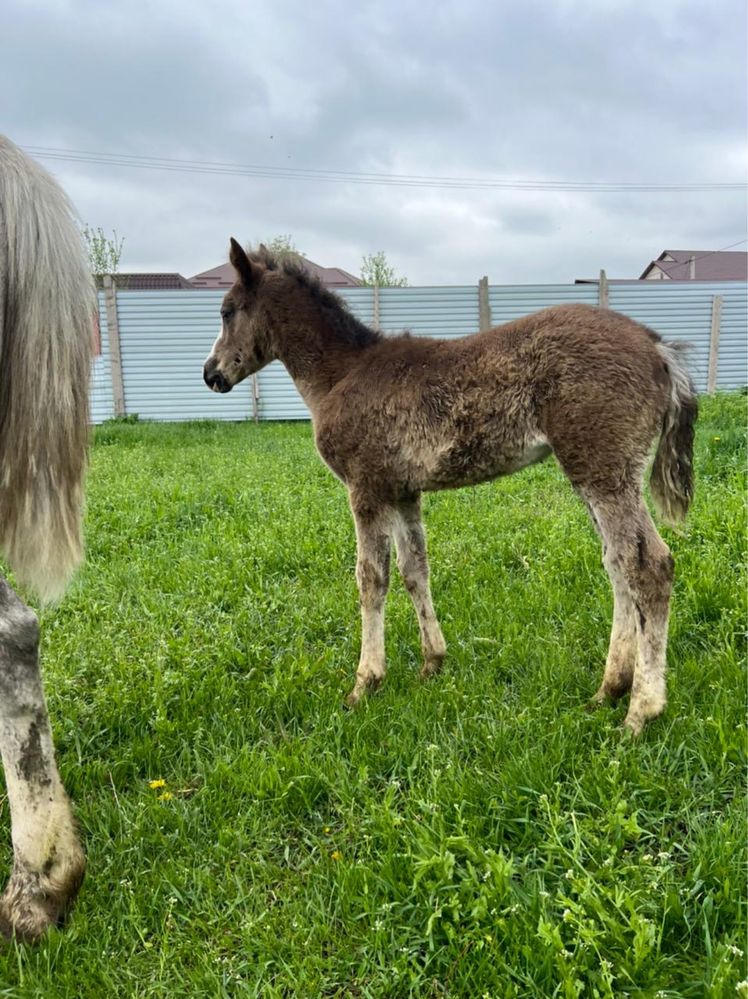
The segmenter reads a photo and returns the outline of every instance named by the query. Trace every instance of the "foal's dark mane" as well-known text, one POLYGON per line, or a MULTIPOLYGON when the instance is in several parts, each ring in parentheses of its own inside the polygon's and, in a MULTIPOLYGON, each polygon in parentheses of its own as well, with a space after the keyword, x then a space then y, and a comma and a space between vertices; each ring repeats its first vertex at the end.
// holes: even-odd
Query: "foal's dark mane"
POLYGON ((353 315, 345 301, 322 284, 319 278, 308 270, 301 259, 291 256, 277 257, 265 247, 260 248, 247 254, 250 261, 259 264, 270 271, 279 271, 296 281, 308 294, 310 300, 322 308, 327 328, 336 341, 355 347, 365 347, 378 342, 384 337, 381 333, 372 329, 361 322, 353 315))

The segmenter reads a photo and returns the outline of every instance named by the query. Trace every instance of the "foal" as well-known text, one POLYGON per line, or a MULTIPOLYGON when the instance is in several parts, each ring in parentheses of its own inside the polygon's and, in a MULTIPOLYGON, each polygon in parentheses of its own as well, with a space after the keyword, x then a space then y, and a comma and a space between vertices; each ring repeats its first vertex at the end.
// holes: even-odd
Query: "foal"
POLYGON ((614 615, 609 651, 597 702, 632 692, 625 724, 635 735, 666 706, 666 646, 673 561, 642 500, 642 481, 652 443, 659 440, 651 478, 652 494, 662 514, 671 521, 684 519, 693 493, 692 446, 697 407, 693 387, 675 346, 663 343, 654 332, 615 312, 579 305, 553 307, 495 329, 455 340, 385 336, 360 323, 340 300, 294 263, 279 263, 264 248, 249 254, 233 239, 229 256, 238 278, 221 305, 222 330, 203 368, 208 387, 223 393, 276 358, 284 364, 311 413, 319 455, 348 488, 358 541, 357 577, 362 611, 361 656, 349 706, 380 685, 385 674, 384 609, 393 537, 399 568, 418 615, 424 660, 423 677, 438 672, 446 653, 445 642, 432 605, 420 497, 422 491, 477 484, 534 464, 553 452, 588 509, 603 543, 603 559, 614 590, 614 615))

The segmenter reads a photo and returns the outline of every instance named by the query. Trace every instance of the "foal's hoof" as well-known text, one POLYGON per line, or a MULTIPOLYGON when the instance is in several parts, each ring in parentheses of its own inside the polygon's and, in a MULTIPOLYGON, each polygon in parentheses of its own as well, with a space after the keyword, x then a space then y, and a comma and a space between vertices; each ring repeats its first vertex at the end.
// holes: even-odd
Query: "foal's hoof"
POLYGON ((623 733, 630 733, 631 737, 636 738, 641 734, 644 728, 646 721, 638 716, 635 717, 627 716, 622 725, 623 733))
POLYGON ((82 853, 65 870, 57 872, 53 869, 47 873, 29 872, 19 865, 15 866, 5 890, 0 900, 0 932, 4 937, 27 943, 36 943, 51 926, 62 926, 80 889, 85 871, 85 859, 82 853))
POLYGON ((631 675, 621 674, 607 680, 604 680, 592 699, 592 703, 598 706, 609 702, 613 704, 631 691, 632 679, 631 675))
POLYGON ((420 672, 421 679, 428 679, 436 675, 441 672, 445 655, 433 655, 424 660, 424 662, 420 672))
POLYGON ((358 705, 365 695, 373 694, 380 688, 384 677, 370 673, 366 678, 358 679, 353 689, 345 699, 344 706, 349 709, 353 709, 358 705))

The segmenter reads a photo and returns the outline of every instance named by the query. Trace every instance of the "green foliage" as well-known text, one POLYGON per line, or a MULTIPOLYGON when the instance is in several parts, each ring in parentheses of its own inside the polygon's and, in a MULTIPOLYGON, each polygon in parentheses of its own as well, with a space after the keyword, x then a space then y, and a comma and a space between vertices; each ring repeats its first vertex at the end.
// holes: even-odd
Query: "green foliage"
POLYGON ((397 276, 393 267, 389 265, 384 250, 376 253, 365 255, 362 260, 361 275, 361 281, 364 286, 395 287, 406 287, 408 283, 407 278, 397 276))
POLYGON ((290 234, 282 234, 274 237, 266 243, 267 249, 271 251, 280 262, 288 258, 295 259, 303 258, 307 256, 296 247, 290 234))
POLYGON ((125 237, 119 238, 115 229, 111 238, 105 235, 104 231, 99 227, 95 229, 84 224, 81 231, 91 271, 94 276, 99 279, 106 275, 117 275, 125 237))
MULTIPOLYGON (((427 683, 418 680, 418 630, 407 594, 396 579, 387 605, 389 674, 381 693, 353 713, 340 710, 359 656, 355 542, 344 490, 319 463, 308 424, 109 424, 97 429, 88 492, 88 562, 65 602, 43 614, 43 660, 61 772, 74 798, 89 852, 89 872, 68 930, 52 933, 37 950, 13 944, 0 953, 0 995, 16 997, 372 997, 717 997, 737 995, 746 972, 745 398, 735 394, 704 400, 697 435, 697 489, 692 515, 682 532, 663 531, 676 559, 668 710, 635 742, 620 731, 627 705, 587 712, 604 664, 611 613, 610 590, 586 513, 553 461, 490 485, 426 497, 433 591, 450 650, 443 674, 427 683)), ((10 844, 3 840, 2 863, 10 866, 10 844)))

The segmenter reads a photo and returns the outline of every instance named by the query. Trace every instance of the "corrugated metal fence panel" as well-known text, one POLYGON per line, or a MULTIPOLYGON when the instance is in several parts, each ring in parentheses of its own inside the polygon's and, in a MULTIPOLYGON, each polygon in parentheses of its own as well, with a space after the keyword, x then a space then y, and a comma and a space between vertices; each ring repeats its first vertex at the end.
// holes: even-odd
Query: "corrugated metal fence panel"
MULTIPOLYGON (((168 420, 211 419, 240 420, 252 417, 251 380, 247 380, 225 397, 209 393, 202 381, 202 365, 219 330, 220 291, 191 291, 139 292, 122 290, 117 295, 126 408, 144 418, 168 420)), ((692 345, 688 363, 699 389, 706 387, 713 296, 723 297, 718 388, 740 388, 748 382, 748 308, 745 282, 693 283, 641 282, 609 285, 609 306, 651 327, 668 339, 684 340, 692 345)), ((380 290, 380 327, 389 333, 409 329, 415 334, 454 337, 476 332, 479 325, 478 286, 432 288, 392 288, 380 290)), ((597 284, 489 287, 489 299, 492 324, 498 325, 549 306, 569 302, 598 303, 597 284)), ((284 368, 276 362, 258 374, 259 412, 261 419, 305 419, 309 414, 284 368)), ((100 294, 102 353, 93 366, 91 415, 95 423, 111 417, 113 409, 106 311, 100 294)), ((339 292, 362 322, 374 323, 373 289, 357 288, 339 292)))
POLYGON ((574 303, 598 304, 598 288, 596 284, 576 284, 574 285, 535 285, 489 286, 489 303, 492 325, 496 326, 512 321, 539 310, 556 305, 574 303))
POLYGON ((476 332, 479 328, 479 313, 478 290, 477 285, 464 287, 428 287, 386 288, 380 289, 380 327, 384 332, 398 333, 406 330, 414 334, 450 338, 476 332))
POLYGON ((99 310, 99 325, 101 353, 94 357, 91 370, 89 409, 91 423, 98 424, 111 418, 114 414, 107 318, 103 291, 98 294, 99 310))
POLYGON ((717 386, 722 389, 741 388, 748 385, 748 285, 743 285, 742 293, 723 294, 723 300, 719 346, 717 386))
POLYGON ((367 287, 357 288, 339 289, 335 291, 347 304, 349 308, 358 319, 367 325, 372 326, 374 319, 374 292, 373 288, 367 287))
POLYGON ((309 419, 310 415, 292 380, 281 362, 275 361, 260 371, 257 376, 258 384, 258 406, 259 418, 263 420, 288 420, 309 419))
POLYGON ((745 384, 747 337, 745 302, 747 285, 743 282, 644 282, 609 286, 609 303, 611 307, 650 327, 666 339, 683 341, 689 345, 686 361, 698 391, 705 391, 707 380, 713 298, 717 295, 723 296, 722 322, 719 348, 721 357, 718 372, 718 388, 735 388, 745 384))
MULTIPOLYGON (((283 365, 275 361, 258 373, 259 418, 263 420, 286 420, 309 419, 310 414, 283 365)), ((357 318, 368 325, 373 325, 374 313, 373 305, 374 297, 372 288, 337 289, 337 293, 347 304, 350 309, 357 318)))
POLYGON ((240 420, 252 417, 251 381, 247 379, 228 394, 222 395, 209 392, 202 379, 203 364, 220 329, 220 304, 224 294, 220 291, 122 291, 117 292, 118 314, 126 412, 147 419, 180 421, 198 419, 240 420))

